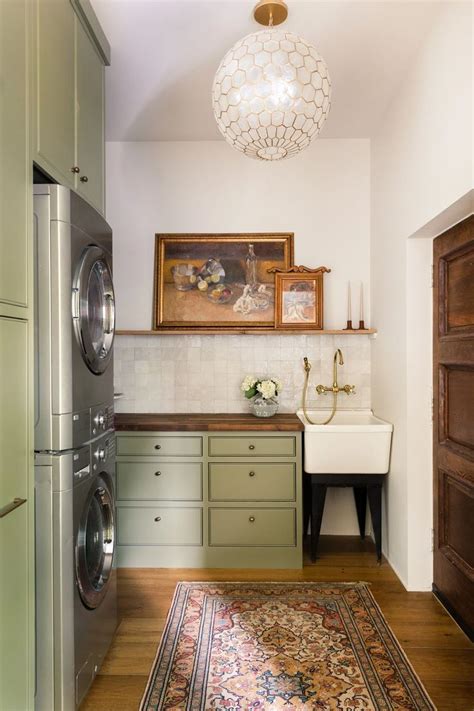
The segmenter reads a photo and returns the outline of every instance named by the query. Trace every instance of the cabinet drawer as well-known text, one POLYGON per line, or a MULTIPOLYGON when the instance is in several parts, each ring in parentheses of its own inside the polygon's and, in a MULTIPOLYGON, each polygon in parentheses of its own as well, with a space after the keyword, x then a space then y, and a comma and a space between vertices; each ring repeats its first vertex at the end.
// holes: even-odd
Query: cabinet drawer
POLYGON ((125 500, 178 500, 198 501, 202 500, 202 464, 198 462, 135 462, 118 462, 116 466, 118 499, 125 500))
POLYGON ((295 545, 296 526, 295 509, 281 509, 237 508, 233 509, 227 508, 209 508, 209 546, 291 546, 295 545))
POLYGON ((194 436, 173 437, 169 436, 136 436, 120 435, 117 439, 117 455, 137 455, 160 456, 202 456, 202 437, 194 436))
POLYGON ((211 436, 209 439, 209 456, 213 457, 218 456, 260 457, 259 456, 271 457, 286 456, 294 456, 296 452, 296 446, 295 437, 290 436, 274 437, 257 437, 247 436, 239 437, 211 436))
POLYGON ((158 545, 169 546, 202 545, 202 508, 130 507, 118 507, 117 512, 118 545, 158 545))
POLYGON ((251 463, 209 463, 209 499, 216 501, 294 501, 296 493, 295 487, 296 479, 294 463, 251 463))

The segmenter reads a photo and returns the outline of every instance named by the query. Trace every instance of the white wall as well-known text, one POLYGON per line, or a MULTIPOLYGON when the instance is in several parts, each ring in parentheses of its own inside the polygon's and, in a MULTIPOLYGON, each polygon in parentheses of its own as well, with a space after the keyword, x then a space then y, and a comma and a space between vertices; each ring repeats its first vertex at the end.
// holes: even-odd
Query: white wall
POLYGON ((290 231, 295 232, 295 261, 311 267, 326 265, 334 271, 325 277, 325 327, 340 328, 346 324, 346 280, 363 281, 367 293, 369 288, 370 153, 368 140, 319 140, 298 158, 271 165, 246 158, 222 142, 107 143, 107 217, 114 230, 115 281, 117 291, 118 329, 150 329, 152 320, 152 302, 154 235, 158 232, 255 232, 290 231))
POLYGON ((372 350, 372 400, 375 411, 395 424, 392 464, 386 495, 388 531, 385 540, 386 554, 408 589, 430 589, 432 579, 431 529, 432 525, 431 396, 431 291, 430 287, 431 239, 436 235, 435 226, 442 229, 450 225, 436 219, 441 213, 455 220, 464 217, 463 212, 447 210, 454 203, 465 205, 462 199, 472 189, 472 9, 469 2, 443 4, 438 18, 415 60, 412 71, 405 79, 372 142, 372 216, 371 239, 372 317, 380 332, 372 350), (427 237, 419 242, 414 236, 419 234, 427 237))
MULTIPOLYGON (((256 232, 291 231, 295 233, 295 261, 311 267, 326 265, 334 271, 325 277, 325 327, 343 328, 346 318, 347 280, 354 280, 354 303, 361 279, 366 293, 366 323, 370 323, 369 293, 370 153, 368 140, 319 140, 296 159, 270 165, 250 160, 234 151, 224 141, 164 143, 107 143, 107 217, 114 230, 114 266, 119 329, 151 329, 154 238, 156 232, 256 232)), ((370 349, 368 337, 273 336, 123 336, 117 340, 116 387, 126 395, 118 404, 119 411, 242 411, 247 406, 238 390, 239 381, 247 371, 276 374, 284 380, 282 411, 294 411, 300 402, 302 382, 302 355, 308 355, 313 364, 312 382, 331 382, 332 353, 341 346, 347 359, 340 376, 358 388, 356 397, 342 399, 342 406, 370 407, 370 349)), ((333 489, 328 497, 322 533, 356 534, 358 529, 351 491, 333 489)), ((360 315, 355 307, 354 320, 360 315)))

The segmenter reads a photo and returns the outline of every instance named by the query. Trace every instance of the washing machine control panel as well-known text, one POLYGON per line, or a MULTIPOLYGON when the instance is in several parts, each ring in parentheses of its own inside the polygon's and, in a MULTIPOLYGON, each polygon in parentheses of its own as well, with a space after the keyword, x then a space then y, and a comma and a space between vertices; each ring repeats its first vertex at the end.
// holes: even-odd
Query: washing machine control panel
POLYGON ((104 405, 91 409, 91 429, 92 437, 95 437, 105 432, 113 427, 114 413, 113 406, 104 405))

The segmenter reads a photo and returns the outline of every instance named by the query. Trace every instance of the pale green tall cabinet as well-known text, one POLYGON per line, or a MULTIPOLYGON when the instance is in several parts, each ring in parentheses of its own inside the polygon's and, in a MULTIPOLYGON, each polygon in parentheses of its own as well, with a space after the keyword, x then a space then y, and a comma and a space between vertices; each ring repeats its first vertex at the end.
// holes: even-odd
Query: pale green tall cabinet
POLYGON ((0 710, 5 711, 21 711, 32 708, 34 691, 34 531, 33 442, 32 438, 33 420, 32 360, 32 294, 31 281, 32 260, 31 235, 32 212, 31 167, 29 145, 29 0, 0 0, 0 710))
POLYGON ((104 66, 109 63, 110 48, 88 0, 0 0, 0 711, 29 711, 34 709, 35 682, 34 497, 34 289, 33 162, 53 180, 77 190, 98 210, 104 212, 104 66))

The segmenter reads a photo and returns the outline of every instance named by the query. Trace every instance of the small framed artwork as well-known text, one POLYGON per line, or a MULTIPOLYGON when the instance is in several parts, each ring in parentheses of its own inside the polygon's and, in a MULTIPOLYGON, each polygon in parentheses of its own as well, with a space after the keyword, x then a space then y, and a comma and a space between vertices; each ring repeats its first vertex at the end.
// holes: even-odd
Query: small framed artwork
POLYGON ((293 233, 284 233, 248 234, 156 234, 154 329, 183 329, 192 332, 202 332, 206 330, 240 331, 254 328, 274 328, 276 307, 274 269, 284 271, 290 267, 293 257, 293 233))
POLYGON ((324 266, 313 270, 303 266, 294 266, 287 270, 271 269, 275 274, 275 300, 276 304, 275 327, 281 329, 312 329, 319 330, 323 329, 323 274, 332 271, 324 266))

